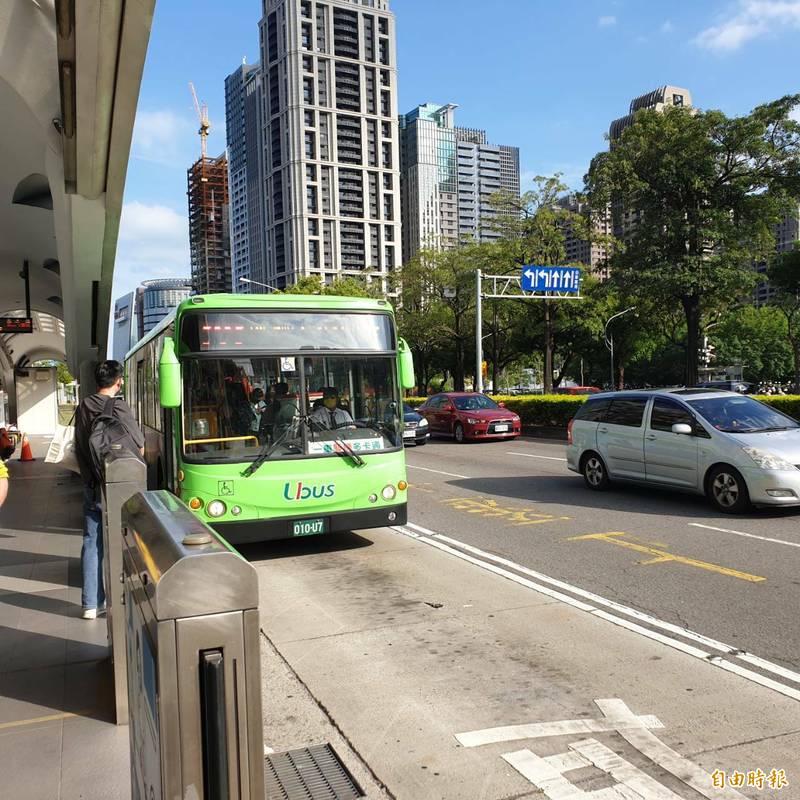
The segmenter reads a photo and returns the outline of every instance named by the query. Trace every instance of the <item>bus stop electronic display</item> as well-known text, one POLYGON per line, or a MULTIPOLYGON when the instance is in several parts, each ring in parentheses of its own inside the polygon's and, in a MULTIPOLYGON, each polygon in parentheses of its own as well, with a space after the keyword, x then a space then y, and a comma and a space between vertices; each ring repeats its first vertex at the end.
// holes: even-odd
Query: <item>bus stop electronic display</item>
POLYGON ((387 352, 395 349, 391 317, 386 314, 375 313, 321 312, 269 313, 212 312, 189 314, 182 320, 181 341, 187 352, 230 351, 270 351, 282 353, 323 350, 387 352))
POLYGON ((32 317, 0 317, 0 333, 8 334, 29 333, 33 333, 33 322, 32 317))

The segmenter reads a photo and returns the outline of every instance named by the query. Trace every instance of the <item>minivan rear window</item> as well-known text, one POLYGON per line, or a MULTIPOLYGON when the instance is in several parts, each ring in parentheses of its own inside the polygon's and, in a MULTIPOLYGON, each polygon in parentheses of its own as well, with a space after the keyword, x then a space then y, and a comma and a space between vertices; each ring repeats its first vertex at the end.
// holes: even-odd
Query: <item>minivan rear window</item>
POLYGON ((575 416, 576 420, 592 422, 600 422, 604 420, 611 401, 608 399, 600 399, 596 400, 589 400, 581 406, 575 416))
POLYGON ((608 423, 633 427, 641 427, 644 412, 647 402, 647 398, 618 398, 611 401, 611 406, 606 415, 605 422, 608 423))

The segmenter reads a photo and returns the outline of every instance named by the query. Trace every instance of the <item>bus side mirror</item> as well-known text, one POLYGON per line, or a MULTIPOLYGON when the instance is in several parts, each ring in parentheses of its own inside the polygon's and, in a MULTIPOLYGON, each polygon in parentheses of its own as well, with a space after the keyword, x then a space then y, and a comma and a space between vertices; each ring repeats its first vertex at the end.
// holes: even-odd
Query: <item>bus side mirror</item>
POLYGON ((175 353, 174 341, 170 338, 164 337, 163 348, 159 364, 159 393, 160 405, 165 408, 178 408, 181 404, 181 382, 180 365, 175 353))
POLYGON ((399 348, 398 362, 400 386, 404 389, 412 389, 415 385, 415 380, 413 358, 410 348, 404 339, 400 338, 398 342, 399 348))

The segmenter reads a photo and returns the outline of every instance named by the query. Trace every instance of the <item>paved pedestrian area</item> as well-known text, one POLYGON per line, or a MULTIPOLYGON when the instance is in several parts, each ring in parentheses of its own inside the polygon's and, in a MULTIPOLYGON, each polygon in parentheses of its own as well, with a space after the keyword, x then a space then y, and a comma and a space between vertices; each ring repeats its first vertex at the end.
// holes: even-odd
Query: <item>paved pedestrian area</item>
POLYGON ((2 785, 0 796, 20 800, 112 800, 129 797, 128 729, 114 725, 105 618, 90 622, 80 619, 81 484, 78 477, 56 466, 43 463, 46 439, 32 437, 35 462, 9 461, 11 480, 8 500, 0 511, 0 778, 2 785))

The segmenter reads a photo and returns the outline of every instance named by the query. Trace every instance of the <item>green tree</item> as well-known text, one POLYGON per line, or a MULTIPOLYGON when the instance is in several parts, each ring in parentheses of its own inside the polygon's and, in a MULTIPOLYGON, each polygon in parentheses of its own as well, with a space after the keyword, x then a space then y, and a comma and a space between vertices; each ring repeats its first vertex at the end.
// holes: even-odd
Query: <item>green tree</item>
POLYGON ((716 349, 714 363, 724 366, 731 365, 744 365, 746 379, 757 382, 777 381, 782 382, 791 378, 793 366, 792 349, 789 341, 787 319, 779 308, 768 306, 757 308, 753 306, 744 306, 730 311, 708 333, 709 340, 716 349))
POLYGON ((424 249, 404 265, 401 278, 402 292, 401 333, 407 340, 418 358, 422 357, 426 369, 433 365, 434 356, 443 349, 451 351, 452 355, 449 365, 455 391, 464 391, 467 357, 473 336, 475 295, 474 274, 477 264, 482 262, 483 252, 479 245, 466 244, 457 249, 442 251, 424 249))
POLYGON ((306 276, 300 278, 296 283, 281 292, 287 294, 311 294, 380 298, 384 297, 379 280, 371 283, 364 280, 352 277, 339 278, 330 283, 323 283, 318 276, 306 276))
POLYGON ((642 110, 609 150, 594 157, 586 180, 591 206, 600 214, 611 205, 618 222, 623 212, 639 212, 625 234, 625 249, 612 257, 612 268, 631 291, 661 305, 681 308, 685 317, 686 335, 685 380, 690 385, 696 382, 699 340, 704 314, 737 301, 755 282, 752 265, 774 247, 772 228, 787 207, 789 198, 800 194, 800 125, 788 117, 800 100, 800 95, 792 95, 758 107, 748 115, 733 119, 718 111, 699 112, 695 109, 668 107, 662 112, 642 110))
POLYGON ((67 366, 64 362, 57 362, 57 382, 64 384, 69 384, 74 382, 74 379, 67 366))
MULTIPOLYGON (((558 198, 568 189, 557 174, 551 177, 538 176, 534 178, 535 188, 518 197, 508 194, 500 194, 491 198, 496 214, 492 227, 502 238, 492 246, 492 266, 496 274, 511 274, 527 264, 564 265, 566 258, 565 233, 568 226, 586 236, 585 218, 558 205, 558 198)), ((542 347, 544 355, 543 383, 546 393, 553 390, 553 358, 559 308, 559 301, 543 300, 542 305, 542 347)))
POLYGON ((786 323, 786 334, 792 348, 794 372, 794 383, 795 391, 800 391, 800 242, 793 250, 778 254, 769 265, 767 274, 770 282, 776 292, 773 302, 785 317, 786 323))

